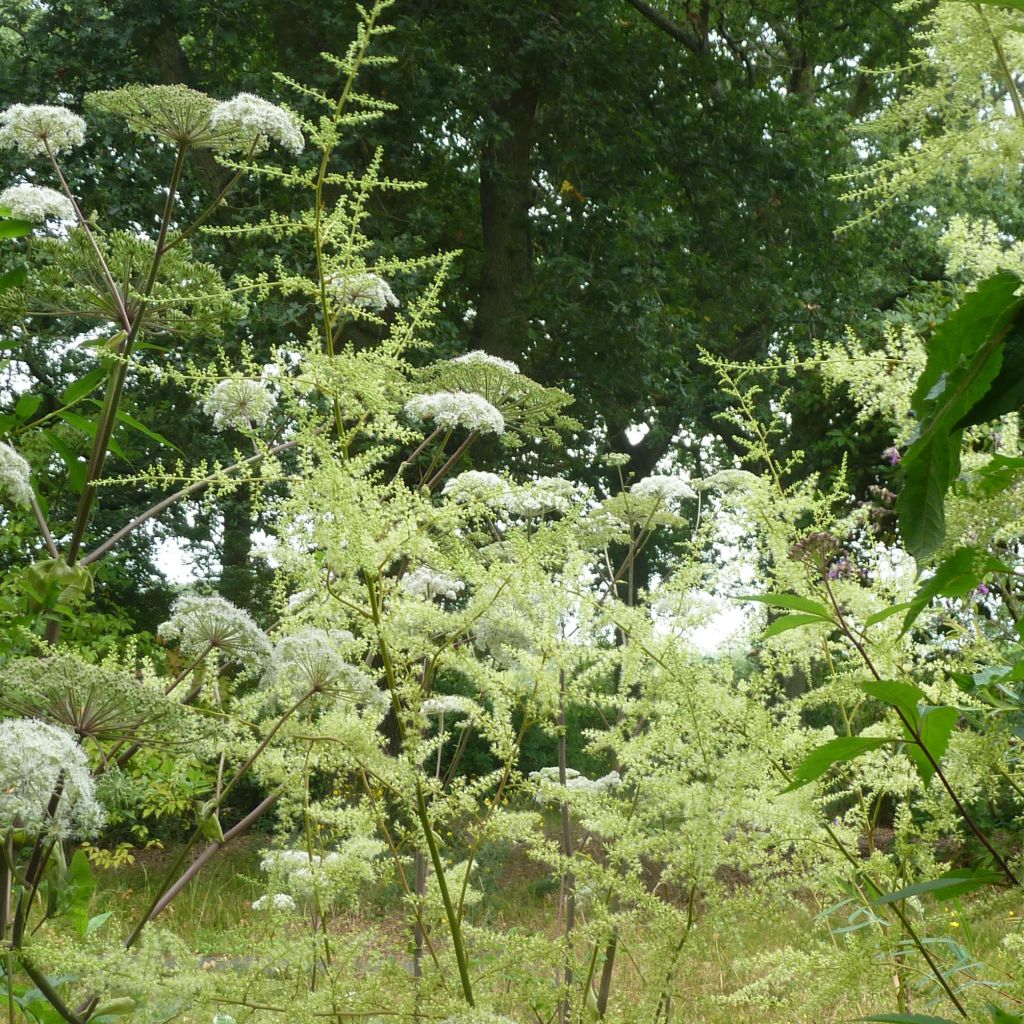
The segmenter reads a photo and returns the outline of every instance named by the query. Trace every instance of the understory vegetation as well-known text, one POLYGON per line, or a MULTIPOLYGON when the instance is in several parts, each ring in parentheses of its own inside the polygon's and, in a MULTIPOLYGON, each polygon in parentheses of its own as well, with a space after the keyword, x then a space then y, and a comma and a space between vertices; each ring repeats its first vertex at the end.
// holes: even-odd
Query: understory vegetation
POLYGON ((847 5, 584 3, 604 49, 576 54, 581 11, 552 2, 449 9, 448 23, 415 4, 378 0, 321 24, 347 36, 302 41, 267 3, 187 4, 191 28, 97 2, 54 30, 61 7, 15 2, 0 34, 26 61, 2 72, 0 221, 0 517, 0 1014, 9 1024, 434 1020, 453 1024, 886 1021, 907 1024, 1024 1021, 1024 549, 1024 264, 1020 200, 1024 0, 882 3, 869 17, 847 5), (618 114, 622 137, 598 133, 600 60, 620 93, 649 75, 647 98, 618 114), (116 16, 137 59, 118 79, 95 62, 116 16), (717 150, 763 174, 756 185, 725 184, 717 150), (611 186, 583 153, 587 130, 605 146, 611 186), (407 94, 421 120, 388 137, 407 94), (662 90, 686 86, 692 105, 661 109, 662 90), (229 88, 233 70, 281 99, 229 88), (557 135, 565 163, 530 163, 557 135), (690 119, 692 167, 672 164, 690 119), (57 62, 48 30, 81 42, 57 62), (573 112, 545 74, 580 90, 573 112), (478 82, 496 91, 483 114, 473 114, 478 82), (480 237, 453 228, 470 208, 480 237), (801 189, 806 210, 779 214, 801 189), (316 42, 316 63, 290 59, 316 42))

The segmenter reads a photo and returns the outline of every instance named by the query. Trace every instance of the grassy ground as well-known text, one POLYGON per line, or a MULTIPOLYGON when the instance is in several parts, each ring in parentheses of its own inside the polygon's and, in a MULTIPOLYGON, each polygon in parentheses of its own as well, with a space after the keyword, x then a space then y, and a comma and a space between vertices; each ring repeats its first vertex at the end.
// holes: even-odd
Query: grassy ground
MULTIPOLYGON (((824 916, 807 892, 795 898, 738 886, 727 896, 701 908, 674 981, 674 1020, 680 1024, 755 1024, 826 1024, 896 1010, 894 960, 880 955, 866 932, 840 933, 847 920, 841 913, 824 916)), ((927 909, 921 928, 935 954, 952 970, 950 981, 978 1004, 991 998, 1012 1009, 1024 1010, 1020 936, 1024 904, 1016 894, 1002 893, 927 909)), ((222 855, 179 896, 160 922, 179 935, 202 963, 228 965, 248 958, 267 917, 252 910, 252 901, 264 892, 259 865, 262 844, 249 841, 222 855)), ((478 920, 500 933, 557 936, 557 892, 524 857, 512 856, 495 867, 478 920)), ((630 1015, 651 998, 652 986, 660 986, 664 966, 647 959, 655 937, 635 923, 622 932, 608 1019, 625 1022, 650 1018, 630 1015)), ((410 929, 395 888, 383 887, 369 895, 358 912, 339 915, 329 925, 332 935, 356 937, 369 948, 406 958, 410 929)), ((94 912, 113 911, 113 926, 124 930, 153 896, 173 851, 143 853, 132 866, 101 872, 94 912)), ((956 1017, 934 983, 921 975, 906 957, 913 1011, 956 1017)), ((481 950, 475 965, 496 999, 501 997, 502 977, 489 977, 486 954, 481 950)))

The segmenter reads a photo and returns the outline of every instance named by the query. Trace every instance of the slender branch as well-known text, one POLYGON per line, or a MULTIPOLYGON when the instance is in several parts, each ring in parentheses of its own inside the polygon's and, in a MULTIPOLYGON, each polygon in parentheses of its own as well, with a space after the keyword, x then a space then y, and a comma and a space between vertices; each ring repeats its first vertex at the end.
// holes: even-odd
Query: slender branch
POLYGON ((61 1017, 70 1024, 86 1024, 85 1020, 66 1004, 48 978, 28 961, 23 953, 19 953, 18 959, 24 971, 61 1017))
POLYGON ((206 477, 187 486, 165 498, 133 519, 95 549, 80 559, 79 565, 87 565, 98 560, 145 522, 155 517, 174 504, 214 484, 222 476, 253 465, 265 458, 296 446, 298 440, 291 440, 272 447, 265 452, 255 455, 222 469, 219 474, 206 477))
POLYGON ((57 559, 60 555, 54 538, 38 500, 38 499, 33 491, 30 498, 32 510, 36 520, 39 531, 52 558, 57 559))
POLYGON ((645 18, 672 38, 681 43, 694 52, 699 54, 704 48, 700 39, 697 35, 662 12, 657 10, 644 0, 625 0, 645 18))

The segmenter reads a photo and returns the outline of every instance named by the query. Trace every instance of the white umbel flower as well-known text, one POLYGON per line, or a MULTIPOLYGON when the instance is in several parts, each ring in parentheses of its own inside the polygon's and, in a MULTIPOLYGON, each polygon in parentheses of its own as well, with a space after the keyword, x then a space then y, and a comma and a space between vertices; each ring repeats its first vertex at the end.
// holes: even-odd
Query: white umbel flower
POLYGON ((528 484, 512 497, 510 504, 510 510, 527 517, 541 515, 552 512, 564 513, 569 511, 577 495, 577 488, 572 482, 556 477, 541 477, 528 484))
POLYGON ((457 695, 441 695, 424 700, 419 708, 422 715, 429 717, 446 717, 475 719, 481 712, 478 705, 468 697, 457 695))
POLYGON ((463 427, 467 430, 488 433, 502 434, 505 429, 505 420, 500 411, 480 395, 460 391, 456 392, 441 392, 416 396, 404 406, 406 413, 422 421, 432 420, 437 426, 447 430, 463 427))
POLYGON ((444 486, 442 493, 453 501, 466 504, 482 504, 493 507, 505 508, 512 492, 508 482, 502 477, 492 472, 473 470, 468 470, 449 479, 444 486))
POLYGON ((252 909, 258 912, 265 911, 276 911, 281 912, 294 911, 297 906, 296 901, 290 895, 283 893, 277 893, 273 894, 268 894, 260 897, 253 902, 252 909))
POLYGON ((384 311, 388 306, 397 307, 401 304, 386 280, 373 272, 359 272, 348 274, 333 274, 326 279, 326 283, 333 297, 341 304, 363 308, 379 313, 384 311))
POLYGON ((354 699, 362 699, 372 682, 363 670, 347 662, 341 653, 341 645, 353 640, 352 634, 343 630, 329 632, 315 627, 307 627, 281 639, 275 646, 263 682, 264 687, 279 689, 287 688, 295 698, 310 692, 340 691, 354 699))
POLYGON ((401 578, 400 586, 403 591, 411 596, 427 600, 455 600, 465 588, 465 583, 449 575, 426 566, 422 566, 401 578))
POLYGON ((244 378, 230 378, 219 382, 207 396, 203 404, 204 411, 213 418, 215 428, 249 430, 264 426, 277 404, 274 394, 260 382, 244 378))
POLYGON ((73 220, 75 216, 74 208, 66 196, 51 188, 29 184, 18 184, 5 189, 0 195, 0 207, 5 207, 10 210, 13 217, 36 223, 42 223, 48 218, 63 220, 73 220))
POLYGON ((221 148, 237 150, 246 149, 255 146, 257 152, 267 148, 269 142, 275 141, 296 155, 303 151, 304 139, 296 120, 290 112, 253 94, 244 92, 236 95, 233 99, 219 103, 213 108, 210 118, 211 127, 229 137, 220 143, 221 148))
POLYGON ((0 442, 0 500, 7 504, 22 507, 30 507, 33 493, 30 481, 31 469, 27 461, 10 445, 0 442))
POLYGON ((44 833, 55 838, 80 838, 95 835, 103 825, 104 813, 96 797, 87 757, 73 735, 61 728, 31 719, 7 719, 0 722, 0 834, 10 829, 23 830, 32 835, 44 833), (61 793, 52 818, 48 811, 59 782, 61 793))
POLYGON ((669 503, 697 497, 694 491, 685 481, 678 477, 663 475, 651 475, 635 483, 630 488, 631 492, 641 497, 655 498, 664 503, 669 503))
POLYGON ((503 371, 512 374, 520 374, 520 368, 515 362, 494 356, 481 350, 475 350, 452 359, 453 363, 479 367, 485 367, 503 371))
POLYGON ((239 661, 247 668, 261 667, 270 654, 270 645, 265 634, 247 612, 221 597, 186 594, 178 598, 172 606, 170 619, 159 627, 158 634, 165 639, 177 640, 183 654, 190 658, 196 658, 210 651, 219 651, 239 661))
POLYGON ((80 116, 61 106, 15 104, 0 114, 0 147, 17 149, 29 155, 41 154, 49 151, 54 154, 84 143, 86 123, 80 116))

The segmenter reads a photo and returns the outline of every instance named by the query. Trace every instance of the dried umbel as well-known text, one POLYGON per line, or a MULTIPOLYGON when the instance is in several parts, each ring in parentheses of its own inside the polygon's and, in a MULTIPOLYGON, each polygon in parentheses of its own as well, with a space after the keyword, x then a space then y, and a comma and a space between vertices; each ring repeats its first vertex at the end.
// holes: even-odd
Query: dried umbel
POLYGON ((0 147, 17 149, 26 154, 35 155, 48 152, 55 154, 82 144, 85 136, 86 123, 80 116, 61 106, 16 104, 0 113, 0 147))
POLYGON ((23 831, 31 835, 45 834, 57 838, 80 838, 95 835, 102 827, 105 815, 96 798, 94 785, 85 753, 70 733, 53 725, 29 719, 7 719, 0 722, 0 833, 8 830, 23 831))
POLYGON ((75 212, 71 202, 65 195, 51 188, 29 184, 20 184, 9 187, 0 193, 0 208, 9 209, 13 217, 35 223, 41 223, 48 219, 71 220, 75 219, 75 212))

